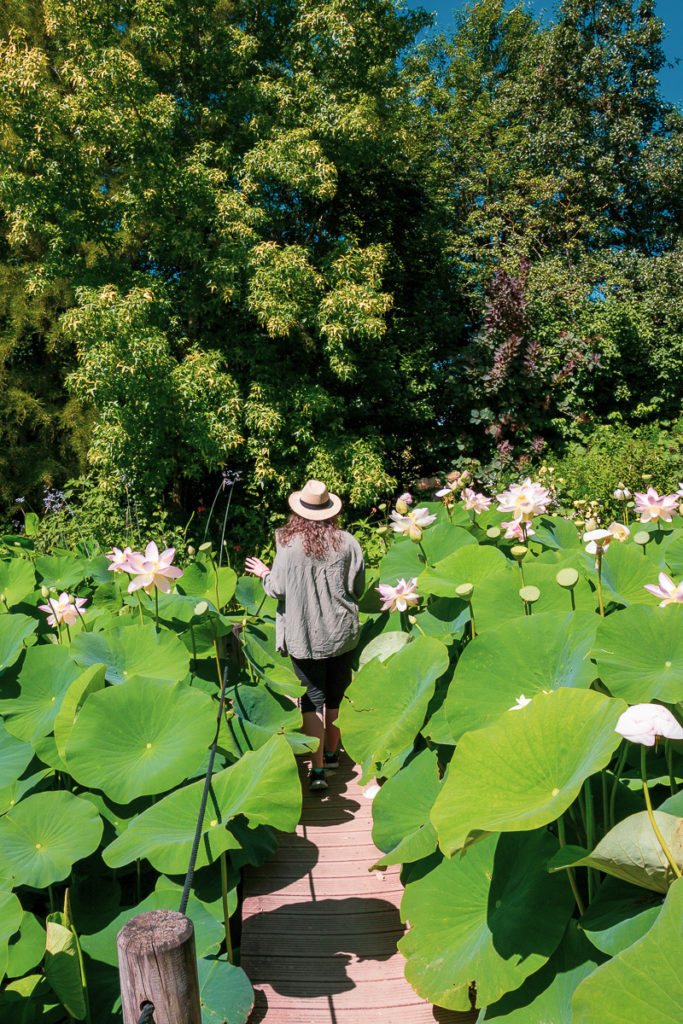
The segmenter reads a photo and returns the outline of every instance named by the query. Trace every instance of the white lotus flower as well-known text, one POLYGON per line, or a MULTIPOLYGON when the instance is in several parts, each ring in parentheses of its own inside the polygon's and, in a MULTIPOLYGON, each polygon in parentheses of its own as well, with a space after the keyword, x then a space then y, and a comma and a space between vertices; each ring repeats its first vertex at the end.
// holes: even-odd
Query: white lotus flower
POLYGON ((587 553, 594 555, 602 554, 607 548, 616 535, 608 530, 597 529, 583 533, 583 541, 586 542, 586 549, 587 553))
POLYGON ((630 529, 625 525, 615 521, 610 524, 607 528, 608 532, 612 534, 613 538, 623 543, 630 537, 630 529))
POLYGON ((463 503, 464 509, 473 511, 477 514, 488 511, 493 498, 488 498, 470 488, 465 488, 463 495, 463 503))
POLYGON ((519 710, 531 703, 531 698, 526 698, 524 694, 521 694, 517 699, 516 703, 507 710, 519 710))
POLYGON ((647 746, 654 746, 658 736, 678 740, 683 739, 683 729, 669 709, 657 704, 644 703, 631 706, 621 715, 614 730, 628 740, 647 746))
POLYGON ((546 512, 551 499, 550 492, 540 484, 531 481, 529 476, 520 484, 511 484, 509 489, 496 496, 499 503, 498 510, 512 513, 513 520, 520 522, 529 522, 536 516, 546 512))
POLYGON ((411 511, 404 515, 396 511, 392 511, 390 515, 392 522, 392 528, 396 533, 405 535, 409 534, 411 527, 416 526, 421 530, 436 520, 436 514, 430 514, 427 508, 422 507, 411 511))

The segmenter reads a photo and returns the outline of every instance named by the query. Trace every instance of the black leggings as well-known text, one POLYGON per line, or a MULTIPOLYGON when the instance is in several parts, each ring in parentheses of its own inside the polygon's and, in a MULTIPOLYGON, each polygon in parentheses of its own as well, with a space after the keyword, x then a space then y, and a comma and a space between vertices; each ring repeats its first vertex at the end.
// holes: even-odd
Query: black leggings
POLYGON ((318 659, 297 659, 290 655, 294 673, 306 688, 306 692, 301 697, 301 712, 316 711, 322 713, 325 706, 329 710, 338 709, 344 693, 351 680, 351 667, 354 651, 350 651, 343 654, 328 658, 318 659))

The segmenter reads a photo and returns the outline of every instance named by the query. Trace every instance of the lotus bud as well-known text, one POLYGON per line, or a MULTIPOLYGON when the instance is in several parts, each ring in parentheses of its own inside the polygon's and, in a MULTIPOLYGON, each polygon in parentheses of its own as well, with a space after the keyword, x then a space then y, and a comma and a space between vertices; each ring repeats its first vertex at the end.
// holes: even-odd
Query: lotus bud
POLYGON ((409 533, 408 534, 411 540, 416 543, 420 542, 422 538, 422 530, 416 523, 412 523, 409 529, 409 533))
POLYGON ((624 488, 624 498, 626 499, 630 499, 631 497, 631 493, 629 489, 628 488, 624 488))
POLYGON ((488 538, 494 540, 498 539, 501 535, 501 529, 495 526, 491 526, 486 529, 486 534, 488 538))
POLYGON ((566 589, 572 589, 577 583, 579 579, 579 574, 577 570, 573 568, 566 568, 558 571, 555 578, 558 585, 566 589))
POLYGON ((409 507, 403 499, 399 498, 396 503, 396 511, 401 515, 405 515, 409 512, 409 507))
POLYGON ((193 557, 196 553, 196 549, 192 545, 188 545, 187 552, 190 557, 193 557))
POLYGON ((413 615, 409 615, 408 617, 408 621, 412 626, 416 625, 417 621, 416 617, 413 615))
POLYGON ((523 587, 519 590, 519 595, 525 603, 532 604, 539 600, 541 593, 538 587, 531 585, 523 587))
POLYGON ((377 528, 377 533, 380 535, 384 535, 388 533, 388 528, 386 525, 382 525, 377 528))
POLYGON ((623 500, 625 496, 623 488, 617 488, 613 493, 614 498, 617 500, 623 500))
POLYGON ((201 601, 194 607, 194 615, 199 616, 203 616, 208 609, 208 603, 205 601, 201 601))
POLYGON ((596 529, 598 525, 596 519, 593 517, 589 517, 585 523, 586 531, 590 532, 596 529))
POLYGON ((49 590, 45 585, 41 585, 41 594, 44 599, 47 599, 49 596, 49 590))
POLYGON ((472 598, 474 587, 472 583, 464 583, 456 586, 456 595, 463 600, 469 602, 472 598))
POLYGON ((469 472, 465 469, 462 473, 460 478, 463 483, 466 482, 469 478, 469 472))
POLYGON ((528 553, 528 548, 523 545, 516 545, 511 548, 510 552, 515 561, 522 562, 528 553))
POLYGON ((638 544, 644 546, 649 542, 650 538, 650 534, 645 531, 638 531, 633 537, 633 541, 638 544))
POLYGON ((206 541, 199 546, 199 552, 209 551, 213 550, 212 549, 212 541, 206 541))

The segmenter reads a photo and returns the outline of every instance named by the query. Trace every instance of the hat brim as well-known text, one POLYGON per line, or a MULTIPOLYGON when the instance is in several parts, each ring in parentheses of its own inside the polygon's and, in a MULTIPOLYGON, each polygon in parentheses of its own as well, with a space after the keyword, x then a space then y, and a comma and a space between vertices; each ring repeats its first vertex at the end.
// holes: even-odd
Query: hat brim
POLYGON ((295 513, 304 518, 315 521, 322 521, 332 518, 338 514, 342 507, 342 500, 335 494, 329 493, 329 503, 319 509, 315 508, 306 507, 302 504, 301 497, 302 492, 298 491, 291 494, 288 499, 289 506, 295 513))

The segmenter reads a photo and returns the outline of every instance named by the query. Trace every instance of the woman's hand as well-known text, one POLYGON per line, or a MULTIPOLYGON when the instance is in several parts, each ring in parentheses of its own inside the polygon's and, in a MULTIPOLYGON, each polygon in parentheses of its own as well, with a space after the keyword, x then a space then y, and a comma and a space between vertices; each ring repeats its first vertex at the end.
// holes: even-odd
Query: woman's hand
POLYGON ((262 578, 271 571, 269 568, 263 561, 256 557, 250 557, 245 560, 245 568, 247 572, 262 578))

